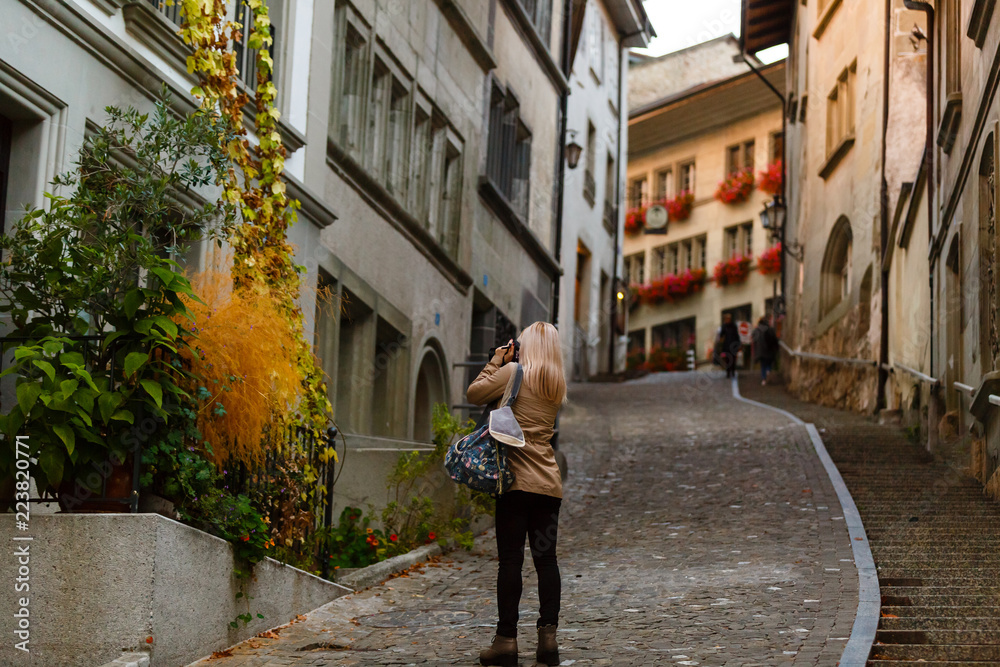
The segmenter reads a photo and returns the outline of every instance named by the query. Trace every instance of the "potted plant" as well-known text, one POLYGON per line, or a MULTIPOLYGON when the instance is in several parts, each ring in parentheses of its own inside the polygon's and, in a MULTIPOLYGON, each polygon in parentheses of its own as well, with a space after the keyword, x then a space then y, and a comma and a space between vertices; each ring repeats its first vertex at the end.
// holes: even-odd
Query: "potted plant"
POLYGON ((721 287, 738 284, 745 282, 749 275, 752 262, 752 258, 744 256, 736 256, 728 260, 719 262, 714 269, 714 277, 717 287, 721 287))
POLYGON ((724 180, 720 182, 715 197, 724 204, 735 205, 745 202, 749 197, 753 190, 755 183, 753 169, 745 168, 736 171, 728 175, 724 180))

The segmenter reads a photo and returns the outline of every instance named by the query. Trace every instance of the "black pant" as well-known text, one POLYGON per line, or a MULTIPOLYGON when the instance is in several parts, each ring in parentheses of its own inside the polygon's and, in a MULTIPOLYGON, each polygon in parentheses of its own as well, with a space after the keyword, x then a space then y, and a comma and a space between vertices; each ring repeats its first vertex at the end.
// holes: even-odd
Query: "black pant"
POLYGON ((528 536, 534 566, 537 573, 540 605, 540 616, 537 623, 538 627, 557 624, 560 609, 561 581, 556 555, 558 516, 561 502, 559 498, 521 491, 511 491, 499 496, 496 506, 496 534, 499 558, 497 593, 499 617, 497 635, 505 637, 517 637, 518 610, 522 589, 522 571, 525 537, 528 536))

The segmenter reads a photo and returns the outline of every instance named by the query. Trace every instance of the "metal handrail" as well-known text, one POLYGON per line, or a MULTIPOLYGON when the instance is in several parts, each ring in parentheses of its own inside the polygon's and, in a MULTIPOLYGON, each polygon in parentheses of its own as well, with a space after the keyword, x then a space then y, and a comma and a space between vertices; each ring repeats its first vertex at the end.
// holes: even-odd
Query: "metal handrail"
POLYGON ((956 381, 952 383, 954 388, 967 393, 970 395, 974 395, 976 391, 974 387, 956 381))
POLYGON ((1000 396, 994 394, 990 394, 988 397, 989 403, 993 405, 1000 406, 1000 396))
POLYGON ((891 373, 894 373, 897 369, 905 372, 917 378, 934 386, 937 386, 941 384, 939 380, 902 364, 882 364, 882 368, 891 373))
POLYGON ((836 363, 853 364, 874 367, 878 367, 878 362, 873 360, 858 359, 852 358, 844 358, 793 350, 783 341, 778 342, 791 356, 830 362, 836 363))

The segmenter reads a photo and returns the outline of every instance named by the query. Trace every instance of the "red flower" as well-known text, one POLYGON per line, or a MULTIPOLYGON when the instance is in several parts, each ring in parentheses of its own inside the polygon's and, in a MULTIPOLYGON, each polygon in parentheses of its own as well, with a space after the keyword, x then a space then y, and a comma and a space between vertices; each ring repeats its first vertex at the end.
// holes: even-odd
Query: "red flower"
POLYGON ((707 276, 705 269, 689 269, 683 273, 667 275, 646 285, 636 286, 637 297, 644 303, 648 305, 656 305, 664 302, 675 303, 703 289, 707 276))
POLYGON ((685 191, 673 198, 665 199, 660 203, 667 209, 670 222, 678 222, 686 220, 690 217, 694 200, 693 192, 685 191))
POLYGON ((759 180, 758 187, 763 191, 769 194, 776 195, 780 193, 782 189, 783 175, 782 160, 778 159, 759 173, 759 180))
POLYGON ((246 535, 241 538, 243 542, 248 542, 250 538, 249 535, 246 535))
POLYGON ((429 532, 428 535, 428 539, 431 540, 435 540, 436 538, 436 534, 433 532, 429 532))
POLYGON ((395 534, 391 534, 389 537, 389 538, 392 542, 396 542, 398 539, 397 535, 395 534))
POLYGON ((755 185, 755 180, 753 170, 749 168, 745 168, 728 175, 719 185, 715 195, 717 199, 726 204, 738 204, 747 200, 755 185))
POLYGON ((726 261, 720 262, 716 265, 713 273, 713 277, 718 287, 742 283, 746 280, 749 274, 752 261, 752 257, 736 256, 726 261))
POLYGON ((635 235, 641 232, 645 223, 645 216, 647 207, 643 206, 642 207, 634 208, 627 211, 625 219, 625 233, 631 235, 635 235))
POLYGON ((782 245, 778 243, 761 254, 758 258, 758 269, 761 274, 768 275, 780 273, 781 267, 781 261, 782 245))

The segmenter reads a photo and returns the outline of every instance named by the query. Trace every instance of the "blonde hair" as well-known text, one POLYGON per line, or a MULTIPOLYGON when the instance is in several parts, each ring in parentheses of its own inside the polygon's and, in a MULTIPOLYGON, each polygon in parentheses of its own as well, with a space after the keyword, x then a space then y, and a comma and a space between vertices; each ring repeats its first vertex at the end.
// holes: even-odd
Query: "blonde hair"
POLYGON ((561 349, 558 331, 553 325, 545 322, 537 322, 524 329, 519 337, 520 347, 520 362, 524 370, 524 379, 534 392, 543 398, 561 404, 566 397, 566 386, 561 349))

